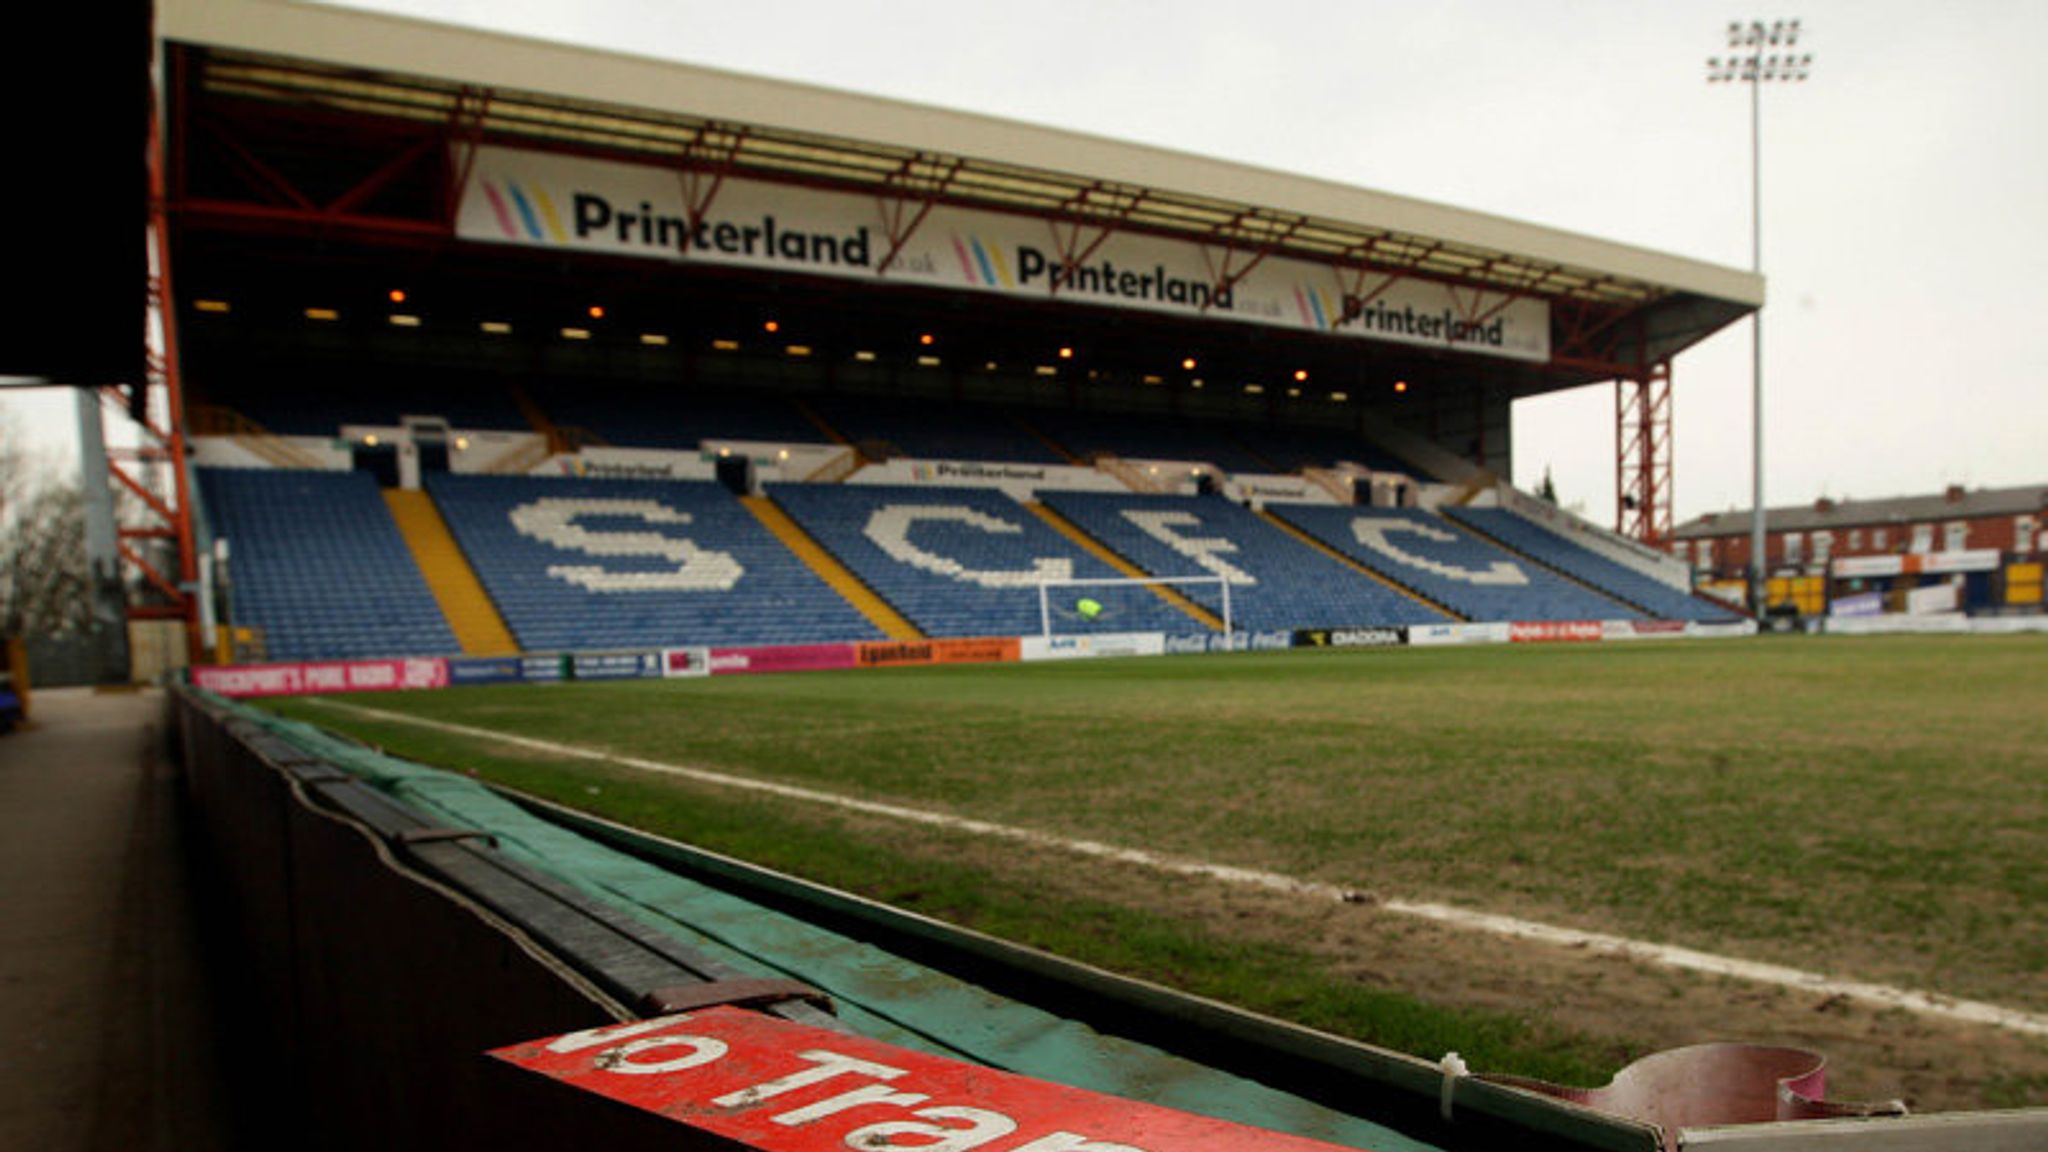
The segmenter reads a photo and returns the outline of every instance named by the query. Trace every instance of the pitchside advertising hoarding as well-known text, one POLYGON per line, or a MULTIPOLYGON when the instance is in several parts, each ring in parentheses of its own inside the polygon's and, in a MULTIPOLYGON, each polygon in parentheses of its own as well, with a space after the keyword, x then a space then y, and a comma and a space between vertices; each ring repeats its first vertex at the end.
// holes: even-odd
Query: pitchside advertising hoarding
POLYGON ((224 696, 237 697, 446 688, 449 682, 448 662, 439 658, 407 658, 194 667, 191 676, 197 688, 224 696))
POLYGON ((536 1077, 536 1089, 550 1083, 663 1118, 674 1126, 678 1147, 746 1148, 774 1152, 1003 1149, 1016 1152, 1315 1152, 1335 1146, 990 1069, 729 1007, 720 1007, 572 1033, 494 1050, 490 1057, 536 1077))
POLYGON ((894 283, 1223 319, 1536 362, 1550 359, 1549 310, 1543 301, 1378 275, 1351 284, 1334 268, 1278 257, 1255 261, 1244 251, 1136 233, 1113 232, 1072 268, 1063 261, 1059 239, 1043 219, 939 205, 897 246, 887 224, 888 199, 870 194, 840 193, 741 179, 721 179, 708 205, 692 217, 683 180, 675 170, 496 147, 479 147, 460 201, 456 234, 466 240, 894 283), (1226 272, 1244 274, 1220 289, 1226 272))

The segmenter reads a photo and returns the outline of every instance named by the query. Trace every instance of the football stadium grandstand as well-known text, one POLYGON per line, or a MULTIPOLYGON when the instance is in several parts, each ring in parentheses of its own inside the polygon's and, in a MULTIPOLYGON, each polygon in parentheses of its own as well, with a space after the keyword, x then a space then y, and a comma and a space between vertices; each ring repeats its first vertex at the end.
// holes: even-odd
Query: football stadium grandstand
MULTIPOLYGON (((1532 504, 1512 487, 1508 410, 1518 398, 1607 380, 1636 400, 1670 389, 1672 359, 1761 300, 1756 276, 1550 230, 1214 161, 918 107, 538 44, 494 51, 453 30, 259 5, 179 5, 168 22, 160 238, 178 272, 160 301, 180 344, 153 402, 196 473, 157 480, 170 545, 136 550, 160 615, 185 622, 200 650, 266 660, 552 652, 1122 631, 1199 638, 1222 630, 1216 575, 1227 574, 1239 631, 1531 622, 1727 622, 1733 615, 1692 598, 1688 567, 1641 541, 1532 504), (335 506, 299 516, 249 506, 253 471, 310 495, 316 474, 356 474, 335 506), (1116 602, 1099 616, 1047 611, 1045 580, 1211 580, 1210 584, 1093 587, 1116 602), (331 25, 344 54, 308 50, 307 27, 331 25), (332 565, 312 538, 362 560, 332 565)), ((1653 514, 1626 527, 1656 545, 1669 529, 1669 459, 1633 462, 1653 514)))
POLYGON ((1586 1093, 1373 1048, 1002 943, 413 763, 235 701, 240 696, 1327 645, 1741 634, 1755 624, 1693 593, 1691 568, 1670 556, 1669 403, 1674 358, 1762 305, 1759 276, 1542 227, 1219 161, 951 111, 284 0, 162 0, 149 146, 152 356, 135 374, 91 366, 150 443, 102 464, 142 511, 93 558, 134 575, 131 615, 177 631, 197 666, 170 690, 170 730, 222 952, 247 973, 222 1034, 266 1054, 236 1072, 261 1121, 305 1127, 319 1147, 672 1146, 787 1147, 785 1128, 855 1147, 998 1147, 1065 1152, 1139 1147, 1673 1148, 1687 1126, 1872 1114, 1917 1133, 1898 1107, 1828 1104, 1811 1053, 1730 1044, 1673 1055, 1706 1090, 1578 1108, 1586 1093), (1625 524, 1597 526, 1513 489, 1509 411, 1518 398, 1605 384, 1636 427, 1625 524), (608 1102, 628 1080, 672 1092, 781 1062, 713 1099, 608 1102), (878 1082, 775 1114, 758 1104, 856 1072, 878 1082), (847 1122, 853 1105, 911 1110, 917 1121, 847 1122))

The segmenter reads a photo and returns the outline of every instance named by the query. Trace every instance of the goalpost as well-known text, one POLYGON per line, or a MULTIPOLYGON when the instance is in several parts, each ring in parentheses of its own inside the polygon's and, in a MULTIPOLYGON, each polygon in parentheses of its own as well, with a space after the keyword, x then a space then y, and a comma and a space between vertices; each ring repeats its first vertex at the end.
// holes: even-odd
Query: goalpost
POLYGON ((1220 613, 1226 650, 1234 650, 1234 626, 1232 612, 1230 583, 1225 577, 1216 575, 1137 578, 1133 577, 1044 579, 1037 582, 1043 637, 1052 639, 1055 615, 1079 616, 1076 608, 1065 608, 1057 612, 1054 607, 1053 589, 1061 589, 1063 600, 1075 595, 1075 590, 1086 588, 1121 588, 1143 589, 1149 596, 1152 587, 1188 585, 1217 585, 1220 590, 1220 613))

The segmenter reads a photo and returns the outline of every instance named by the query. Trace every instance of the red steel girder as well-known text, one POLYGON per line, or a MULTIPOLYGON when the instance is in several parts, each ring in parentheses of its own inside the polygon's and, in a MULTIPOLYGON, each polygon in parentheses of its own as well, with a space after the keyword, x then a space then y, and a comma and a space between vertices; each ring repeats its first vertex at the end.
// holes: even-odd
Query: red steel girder
MULTIPOLYGON (((1220 273, 1207 245, 1203 246, 1203 254, 1214 282, 1211 297, 1202 303, 1201 310, 1206 312, 1215 298, 1229 291, 1267 258, 1279 250, 1280 246, 1307 222, 1306 217, 1296 217, 1276 234, 1269 234, 1263 243, 1253 249, 1243 248, 1226 237, 1220 273), (1250 257, 1243 266, 1235 269, 1231 267, 1232 258, 1241 251, 1250 257)), ((1227 224, 1217 226, 1213 233, 1219 236, 1243 229, 1243 221, 1251 212, 1241 212, 1227 224)))
MULTIPOLYGON (((188 90, 178 102, 180 135, 176 142, 179 196, 170 205, 181 220, 213 225, 309 225, 322 232, 336 229, 450 236, 455 207, 448 165, 453 143, 470 111, 460 99, 446 126, 413 123, 393 124, 321 110, 262 107, 231 100, 212 100, 196 111, 186 108, 197 96, 188 90), (310 193, 264 157, 258 139, 282 126, 354 143, 375 154, 370 167, 337 194, 323 198, 310 193), (221 148, 231 170, 238 174, 249 199, 236 198, 235 194, 194 197, 187 194, 191 143, 192 123, 221 148), (443 192, 438 205, 414 217, 369 214, 361 206, 407 173, 426 170, 443 192)), ((482 105, 472 113, 476 124, 473 140, 481 134, 482 105)), ((182 65, 182 51, 172 59, 182 65)))
POLYGON ((448 123, 450 175, 443 201, 443 211, 446 218, 452 221, 458 212, 461 197, 467 189, 482 142, 492 96, 491 90, 464 86, 459 93, 448 123), (459 154, 461 158, 458 165, 454 158, 459 154))
POLYGON ((178 512, 134 478, 118 463, 109 460, 109 475, 142 502, 166 524, 175 524, 178 512))
POLYGON ((1553 300, 1551 306, 1559 337, 1553 351, 1553 359, 1561 361, 1577 358, 1607 363, 1616 361, 1623 324, 1640 314, 1638 309, 1619 306, 1600 306, 1581 301, 1553 300))
POLYGON ((1522 298, 1522 294, 1508 291, 1501 291, 1501 301, 1481 311, 1480 306, 1484 301, 1487 289, 1473 289, 1473 302, 1468 308, 1460 296, 1458 287, 1453 286, 1448 289, 1453 305, 1460 315, 1460 319, 1469 324, 1482 324, 1491 319, 1517 300, 1522 298))
POLYGON ((116 461, 109 460, 110 475, 139 495, 163 519, 174 536, 177 570, 175 583, 159 571, 124 540, 116 539, 117 549, 176 610, 185 627, 188 653, 194 661, 203 658, 204 649, 199 629, 196 599, 186 590, 197 587, 197 566, 191 483, 185 427, 185 413, 168 216, 167 172, 168 158, 155 106, 156 98, 153 87, 148 131, 149 235, 154 247, 155 272, 146 282, 155 323, 150 328, 161 345, 148 367, 148 385, 162 390, 168 427, 150 430, 163 436, 162 442, 169 455, 172 499, 169 504, 141 488, 116 461))
POLYGON ((323 233, 345 230, 402 237, 447 239, 451 233, 446 221, 429 222, 388 217, 330 213, 320 209, 302 210, 218 200, 186 200, 175 207, 180 222, 228 226, 307 225, 323 233))
POLYGON ((1632 378, 1616 380, 1617 508, 1617 532, 1658 548, 1669 544, 1673 525, 1673 416, 1670 366, 1663 362, 1632 378))
MULTIPOLYGON (((1095 194, 1106 189, 1103 181, 1095 181, 1063 204, 1058 215, 1048 217, 1047 222, 1066 277, 1071 277, 1074 271, 1093 257, 1110 237, 1123 229, 1130 217, 1144 201, 1141 194, 1124 192, 1122 205, 1108 211, 1090 210, 1087 206, 1095 194), (1097 230, 1093 238, 1082 244, 1082 237, 1091 226, 1097 230), (1062 235, 1061 224, 1067 224, 1068 231, 1062 235)), ((1064 279, 1053 279, 1050 284, 1051 293, 1057 295, 1064 279)))
POLYGON ((1345 288, 1340 317, 1331 327, 1339 327, 1361 317, 1366 307, 1385 293, 1402 278, 1397 273, 1377 271, 1364 266, 1348 267, 1342 264, 1332 264, 1332 270, 1337 274, 1341 288, 1345 288), (1379 275, 1383 277, 1380 283, 1368 293, 1363 285, 1370 275, 1379 275), (1346 272, 1354 273, 1346 283, 1346 272))
MULTIPOLYGON (((164 596, 168 603, 161 606, 163 615, 187 620, 192 632, 196 633, 196 622, 190 616, 190 599, 162 573, 124 540, 117 540, 116 546, 121 555, 142 574, 146 582, 164 596)), ((131 615, 135 614, 131 607, 131 615)))
POLYGON ((209 136, 223 146, 228 156, 241 171, 246 183, 261 197, 267 193, 269 201, 309 211, 317 207, 314 201, 299 190, 289 178, 265 162, 218 121, 208 120, 201 125, 209 136))
MULTIPOLYGON (((128 400, 123 396, 119 387, 108 387, 99 391, 102 408, 110 408, 124 417, 129 415, 128 400)), ((132 420, 136 427, 148 435, 160 447, 169 444, 170 432, 160 428, 144 414, 143 418, 132 420)), ((153 379, 161 378, 163 360, 153 351, 146 351, 144 359, 145 369, 153 379)), ((119 455, 119 450, 109 449, 110 458, 119 455)), ((144 449, 137 448, 134 453, 139 456, 144 449)))
POLYGON ((424 137, 365 176, 362 180, 326 205, 324 210, 333 214, 349 214, 364 201, 375 195, 408 169, 422 163, 429 157, 443 155, 442 140, 432 137, 424 137))
POLYGON ((941 167, 939 159, 920 153, 904 160, 884 182, 885 189, 901 188, 917 190, 915 195, 893 197, 886 195, 878 197, 878 206, 890 246, 877 267, 877 275, 885 275, 905 246, 922 226, 943 195, 952 185, 964 165, 964 160, 956 159, 943 166, 943 174, 935 178, 920 179, 912 174, 917 167, 941 167))
POLYGON ((415 132, 406 137, 394 137, 393 144, 402 139, 408 141, 338 195, 322 203, 266 161, 248 143, 236 137, 227 122, 211 118, 203 124, 210 137, 222 145, 258 195, 269 194, 269 205, 335 217, 353 217, 358 207, 409 170, 443 154, 444 139, 441 134, 415 132))
POLYGON ((729 174, 735 169, 738 153, 746 137, 745 129, 707 123, 697 129, 690 142, 682 148, 676 170, 689 227, 683 239, 683 252, 687 253, 729 174), (728 140, 723 146, 711 146, 705 142, 714 132, 728 140))

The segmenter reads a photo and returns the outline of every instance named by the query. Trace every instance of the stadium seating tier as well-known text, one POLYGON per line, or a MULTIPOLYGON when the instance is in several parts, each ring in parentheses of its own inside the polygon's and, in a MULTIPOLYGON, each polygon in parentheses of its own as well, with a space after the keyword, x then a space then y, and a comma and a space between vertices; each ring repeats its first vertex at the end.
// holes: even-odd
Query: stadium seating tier
MULTIPOLYGON (((1442 623, 1450 617, 1355 570, 1293 538, 1249 510, 1223 498, 1104 493, 1045 493, 1040 494, 1046 505, 1130 562, 1155 576, 1212 575, 1229 579, 1233 626, 1254 631, 1302 628, 1442 623)), ((1178 590, 1209 610, 1221 614, 1221 590, 1216 585, 1185 585, 1178 590)))
POLYGON ((366 473, 199 469, 199 482, 213 534, 230 542, 231 624, 261 629, 267 658, 284 661, 452 654, 460 649, 371 477, 366 473))
MULTIPOLYGON (((800 526, 893 607, 931 636, 1036 635, 1043 627, 1038 583, 1043 579, 1117 579, 1121 575, 1062 536, 1011 499, 994 490, 909 486, 774 485, 768 493, 800 526)), ((1147 592, 1126 588, 1090 588, 1086 594, 1107 608, 1093 619, 1082 618, 1067 597, 1047 600, 1056 611, 1055 631, 1062 633, 1153 631, 1181 634, 1204 631, 1202 624, 1147 592)))
POLYGON ((1443 517, 1417 509, 1276 505, 1274 513, 1326 544, 1374 570, 1475 621, 1563 621, 1643 618, 1643 614, 1465 532, 1443 517))
POLYGON ((1724 622, 1738 619, 1736 615, 1601 556, 1535 522, 1505 508, 1447 508, 1447 515, 1538 561, 1660 618, 1685 621, 1724 622))
POLYGON ((691 644, 769 644, 882 639, 881 632, 776 540, 727 490, 712 482, 438 475, 429 478, 428 489, 509 627, 527 651, 652 647, 691 644))

